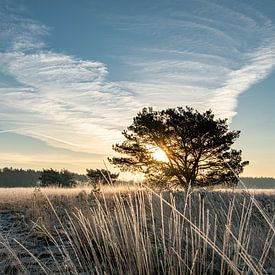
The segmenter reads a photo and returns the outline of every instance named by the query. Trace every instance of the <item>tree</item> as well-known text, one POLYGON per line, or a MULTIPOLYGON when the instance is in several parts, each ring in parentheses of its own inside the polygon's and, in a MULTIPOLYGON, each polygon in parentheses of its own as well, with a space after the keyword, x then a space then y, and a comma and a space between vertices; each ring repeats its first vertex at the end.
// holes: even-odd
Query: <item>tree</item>
POLYGON ((60 187, 71 187, 75 184, 74 175, 74 174, 65 169, 60 171, 61 172, 51 169, 43 169, 43 170, 39 179, 41 180, 41 184, 42 186, 57 185, 60 187))
POLYGON ((119 173, 112 173, 107 170, 103 169, 87 169, 87 176, 93 184, 99 184, 97 183, 104 184, 110 184, 115 183, 118 177, 119 177, 119 173))
POLYGON ((232 144, 239 137, 240 131, 229 131, 227 123, 227 119, 215 119, 211 110, 201 113, 189 107, 184 108, 179 107, 175 109, 172 108, 160 111, 155 111, 151 108, 145 108, 133 119, 133 123, 126 130, 122 132, 126 140, 120 144, 113 145, 113 149, 117 152, 124 155, 123 157, 114 157, 108 160, 123 171, 140 172, 144 173, 148 182, 164 186, 177 184, 185 188, 189 186, 205 186, 221 184, 231 185, 235 185, 239 182, 236 176, 240 174, 248 163, 247 161, 242 162, 241 155, 241 151, 231 149, 232 144), (154 151, 157 150, 167 157, 160 159, 154 157, 154 151))
POLYGON ((51 169, 43 169, 39 178, 41 182, 41 186, 58 185, 60 185, 60 176, 58 171, 51 169))
POLYGON ((75 174, 65 169, 64 169, 62 170, 61 170, 59 174, 60 174, 60 183, 61 187, 73 187, 76 183, 75 178, 75 174))

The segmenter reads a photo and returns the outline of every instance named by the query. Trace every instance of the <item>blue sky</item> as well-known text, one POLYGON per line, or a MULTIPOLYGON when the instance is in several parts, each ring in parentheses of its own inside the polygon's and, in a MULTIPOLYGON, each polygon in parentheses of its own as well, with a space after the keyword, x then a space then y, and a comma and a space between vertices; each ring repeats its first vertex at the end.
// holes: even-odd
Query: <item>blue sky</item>
POLYGON ((55 1, 13 1, 3 0, 0 5, 0 165, 39 169, 43 167, 68 168, 75 171, 84 172, 86 168, 102 166, 102 160, 112 155, 111 145, 122 140, 121 130, 130 124, 133 116, 144 106, 152 106, 157 109, 189 105, 202 111, 211 107, 217 116, 229 118, 231 129, 241 129, 242 135, 236 146, 243 150, 245 159, 251 160, 251 165, 246 169, 245 176, 274 176, 275 148, 273 143, 275 139, 275 112, 273 106, 275 102, 274 86, 275 80, 275 4, 274 0, 256 1, 90 1, 63 0, 55 1))

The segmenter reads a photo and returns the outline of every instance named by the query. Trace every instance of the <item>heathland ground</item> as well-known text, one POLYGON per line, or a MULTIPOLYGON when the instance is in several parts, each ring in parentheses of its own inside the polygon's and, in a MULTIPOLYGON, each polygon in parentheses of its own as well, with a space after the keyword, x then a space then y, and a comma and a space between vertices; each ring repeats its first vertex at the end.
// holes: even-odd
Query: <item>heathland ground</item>
POLYGON ((100 191, 93 192, 90 187, 65 188, 1 188, 0 193, 0 226, 1 232, 0 247, 0 268, 4 273, 49 274, 218 274, 274 274, 274 232, 275 190, 215 190, 211 191, 199 190, 156 192, 146 187, 127 185, 116 186, 103 186, 100 191))

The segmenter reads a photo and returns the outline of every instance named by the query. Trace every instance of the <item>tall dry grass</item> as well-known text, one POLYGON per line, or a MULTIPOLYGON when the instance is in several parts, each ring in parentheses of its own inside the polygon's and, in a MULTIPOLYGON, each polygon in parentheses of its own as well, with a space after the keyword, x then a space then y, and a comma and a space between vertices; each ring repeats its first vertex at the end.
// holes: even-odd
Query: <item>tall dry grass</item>
MULTIPOLYGON (((75 197, 57 199, 53 196, 49 201, 39 190, 36 196, 37 204, 43 203, 39 210, 31 215, 34 220, 40 217, 35 225, 36 231, 44 235, 48 242, 54 245, 55 249, 49 248, 52 256, 51 266, 46 264, 33 254, 32 258, 38 263, 39 272, 47 274, 198 274, 274 274, 274 196, 265 194, 249 194, 245 192, 178 192, 168 192, 156 193, 151 189, 124 192, 90 194, 84 191, 75 197)), ((27 267, 21 262, 18 268, 23 272, 27 272, 27 267)), ((17 254, 10 248, 13 252, 15 259, 17 254)), ((20 257, 15 260, 20 261, 20 257)))

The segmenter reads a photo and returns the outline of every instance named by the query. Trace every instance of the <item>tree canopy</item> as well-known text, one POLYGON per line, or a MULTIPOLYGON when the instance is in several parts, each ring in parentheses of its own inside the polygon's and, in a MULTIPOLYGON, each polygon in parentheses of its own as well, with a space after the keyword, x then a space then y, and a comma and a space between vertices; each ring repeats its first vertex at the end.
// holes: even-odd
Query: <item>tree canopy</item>
POLYGON ((92 183, 95 184, 111 184, 115 183, 118 177, 119 177, 119 173, 112 173, 105 169, 87 169, 87 176, 92 183))
POLYGON ((124 156, 117 156, 108 160, 123 171, 141 172, 144 173, 148 183, 153 183, 163 186, 178 184, 185 188, 189 186, 205 186, 221 184, 230 185, 235 185, 239 182, 236 176, 240 174, 248 163, 247 161, 242 161, 241 154, 241 150, 230 149, 232 145, 239 136, 240 131, 230 131, 227 123, 227 119, 215 119, 214 115, 211 110, 201 113, 189 107, 184 108, 178 107, 155 112, 152 108, 145 108, 134 117, 133 122, 123 133, 125 140, 120 144, 113 145, 114 150, 124 156), (165 157, 160 158, 155 156, 155 151, 161 152, 165 157))
POLYGON ((57 185, 60 187, 71 187, 75 185, 74 173, 72 173, 69 171, 64 169, 60 171, 58 171, 51 169, 43 169, 43 172, 42 170, 39 180, 40 178, 41 184, 42 186, 57 185))

